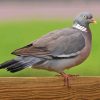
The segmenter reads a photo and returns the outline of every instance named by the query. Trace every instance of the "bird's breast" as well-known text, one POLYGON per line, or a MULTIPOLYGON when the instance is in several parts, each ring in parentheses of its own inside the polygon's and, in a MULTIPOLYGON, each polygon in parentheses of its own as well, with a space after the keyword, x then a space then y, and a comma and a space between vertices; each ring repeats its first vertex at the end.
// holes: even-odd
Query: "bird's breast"
POLYGON ((91 40, 90 42, 88 38, 85 38, 85 46, 82 50, 80 54, 77 58, 76 63, 79 64, 83 62, 89 55, 91 50, 91 40))

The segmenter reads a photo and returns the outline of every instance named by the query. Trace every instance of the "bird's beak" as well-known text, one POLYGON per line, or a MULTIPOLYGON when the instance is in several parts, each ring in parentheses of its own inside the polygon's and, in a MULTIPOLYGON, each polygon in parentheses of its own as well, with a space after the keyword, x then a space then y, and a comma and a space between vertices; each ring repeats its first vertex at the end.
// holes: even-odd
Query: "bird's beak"
POLYGON ((95 19, 93 17, 91 20, 91 24, 92 23, 96 24, 97 23, 95 19))

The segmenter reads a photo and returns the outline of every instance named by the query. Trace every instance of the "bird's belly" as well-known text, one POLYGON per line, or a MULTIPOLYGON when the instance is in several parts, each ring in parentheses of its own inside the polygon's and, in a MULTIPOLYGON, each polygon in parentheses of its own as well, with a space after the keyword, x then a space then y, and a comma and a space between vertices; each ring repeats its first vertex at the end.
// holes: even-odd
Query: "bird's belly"
POLYGON ((74 59, 55 59, 51 60, 48 60, 42 64, 38 66, 32 68, 43 69, 51 71, 55 71, 59 73, 63 71, 65 68, 68 68, 76 64, 74 64, 74 59), (67 66, 68 67, 66 67, 66 66, 67 66))
POLYGON ((46 61, 42 64, 36 67, 33 68, 44 69, 58 72, 59 73, 63 71, 64 69, 68 69, 77 65, 78 65, 84 61, 88 56, 90 52, 91 48, 91 46, 89 47, 87 43, 85 47, 77 57, 64 59, 58 59, 48 60, 46 61))

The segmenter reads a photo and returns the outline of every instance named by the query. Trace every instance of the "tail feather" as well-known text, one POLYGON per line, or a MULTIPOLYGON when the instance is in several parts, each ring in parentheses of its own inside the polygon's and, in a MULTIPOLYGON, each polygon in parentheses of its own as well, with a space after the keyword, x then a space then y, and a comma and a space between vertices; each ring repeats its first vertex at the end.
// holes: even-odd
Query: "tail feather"
POLYGON ((0 65, 0 69, 3 69, 4 68, 8 71, 12 72, 12 73, 25 69, 25 68, 35 64, 41 62, 42 59, 43 61, 45 60, 41 58, 31 57, 18 57, 18 58, 8 61, 0 65))
POLYGON ((13 72, 12 73, 20 71, 26 68, 24 67, 20 67, 13 69, 7 71, 13 72))
POLYGON ((7 69, 6 67, 7 71, 11 71, 16 69, 17 72, 17 69, 25 69, 23 68, 27 67, 27 65, 23 63, 17 62, 19 63, 12 64, 12 65, 7 67, 7 69))
POLYGON ((5 62, 0 65, 0 69, 5 68, 15 63, 17 63, 17 61, 15 60, 11 60, 6 62, 5 62))

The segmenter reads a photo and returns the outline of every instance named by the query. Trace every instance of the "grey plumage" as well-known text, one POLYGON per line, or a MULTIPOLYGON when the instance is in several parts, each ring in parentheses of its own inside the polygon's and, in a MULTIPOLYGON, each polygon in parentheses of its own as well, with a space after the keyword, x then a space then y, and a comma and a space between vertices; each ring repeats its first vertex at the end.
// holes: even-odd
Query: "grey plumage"
POLYGON ((66 27, 66 29, 58 30, 59 31, 54 31, 43 37, 38 40, 33 42, 32 45, 27 48, 25 47, 21 49, 19 49, 14 52, 13 53, 13 54, 18 55, 30 55, 40 57, 45 57, 47 58, 56 57, 60 55, 66 55, 66 58, 68 54, 68 57, 71 57, 72 54, 76 56, 77 55, 77 51, 78 52, 84 48, 85 44, 85 40, 83 36, 81 31, 71 28, 67 29, 66 27), (61 45, 58 44, 60 43, 61 45))
POLYGON ((0 65, 0 68, 5 68, 9 71, 12 72, 16 72, 21 70, 27 67, 32 66, 32 68, 43 69, 55 71, 59 73, 66 79, 67 76, 68 79, 68 75, 66 76, 65 76, 64 69, 67 69, 77 65, 81 63, 89 56, 91 49, 92 36, 91 33, 89 26, 90 23, 95 23, 95 21, 93 18, 92 14, 87 12, 83 12, 76 17, 71 28, 66 28, 50 32, 46 35, 28 45, 14 51, 11 53, 17 56, 19 57, 4 63, 0 65))
POLYGON ((57 72, 63 76, 64 78, 64 85, 68 84, 67 85, 69 88, 69 79, 70 75, 64 73, 64 69, 68 69, 82 63, 89 55, 91 50, 92 38, 91 31, 89 27, 90 22, 91 23, 95 23, 96 22, 93 18, 92 14, 87 12, 82 12, 84 13, 80 13, 77 17, 76 16, 73 22, 73 26, 70 28, 66 28, 50 32, 46 35, 35 41, 34 41, 30 44, 16 50, 11 53, 17 56, 16 58, 9 61, 5 62, 0 65, 0 69, 4 68, 8 71, 12 72, 16 72, 24 69, 30 66, 32 66, 32 68, 41 69, 43 69, 57 72))
POLYGON ((0 66, 0 70, 2 68, 6 68, 8 72, 9 71, 12 72, 16 72, 26 68, 27 67, 32 66, 34 63, 34 65, 42 61, 43 63, 45 59, 41 58, 32 57, 30 56, 24 57, 20 56, 22 57, 18 57, 16 58, 1 64, 0 66))

